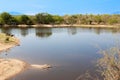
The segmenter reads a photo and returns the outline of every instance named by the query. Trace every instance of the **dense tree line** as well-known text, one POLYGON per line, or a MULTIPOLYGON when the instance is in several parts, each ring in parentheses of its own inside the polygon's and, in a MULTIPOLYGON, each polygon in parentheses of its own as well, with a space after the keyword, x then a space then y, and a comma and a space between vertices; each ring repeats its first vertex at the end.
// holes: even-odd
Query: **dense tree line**
POLYGON ((109 24, 111 25, 116 24, 120 24, 120 15, 118 14, 108 15, 110 14, 103 14, 99 15, 98 13, 98 15, 88 14, 84 14, 68 15, 61 16, 57 15, 53 15, 46 13, 39 13, 35 15, 31 16, 32 15, 17 15, 19 16, 10 15, 9 13, 5 12, 4 12, 0 14, 0 25, 16 25, 20 24, 21 25, 25 24, 26 25, 41 24, 50 24, 54 25, 55 24, 67 24, 71 25, 76 24, 80 25, 81 24, 90 25, 95 24, 93 25, 98 24, 107 24, 105 25, 109 24))

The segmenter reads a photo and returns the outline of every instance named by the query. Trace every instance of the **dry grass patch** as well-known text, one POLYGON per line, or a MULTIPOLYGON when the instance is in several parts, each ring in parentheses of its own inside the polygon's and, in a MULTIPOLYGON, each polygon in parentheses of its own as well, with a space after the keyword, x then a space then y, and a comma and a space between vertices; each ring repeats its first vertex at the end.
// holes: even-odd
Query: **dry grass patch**
POLYGON ((8 35, 1 33, 0 34, 0 44, 9 44, 7 43, 12 44, 14 44, 18 42, 18 39, 13 36, 8 35))
POLYGON ((101 72, 101 76, 105 79, 103 80, 120 80, 120 49, 118 47, 114 47, 112 48, 111 48, 107 50, 105 50, 101 52, 103 56, 100 60, 99 58, 98 65, 99 67, 101 72))
POLYGON ((84 74, 79 76, 76 80, 120 80, 120 48, 118 47, 112 47, 112 48, 105 50, 101 50, 100 52, 102 55, 103 56, 99 59, 98 60, 97 65, 99 69, 97 70, 100 75, 90 76, 93 74, 91 74, 88 72, 87 72, 84 74))
POLYGON ((3 51, 4 51, 12 47, 19 45, 20 42, 18 41, 20 40, 15 37, 7 34, 0 33, 0 52, 3 51))

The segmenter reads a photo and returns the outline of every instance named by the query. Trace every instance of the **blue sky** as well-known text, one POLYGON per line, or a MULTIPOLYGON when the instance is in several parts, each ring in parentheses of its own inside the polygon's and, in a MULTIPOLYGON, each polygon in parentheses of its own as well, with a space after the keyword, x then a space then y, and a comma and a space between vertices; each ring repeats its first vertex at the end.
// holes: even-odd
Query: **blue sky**
POLYGON ((18 12, 26 14, 35 14, 41 12, 45 12, 53 14, 57 14, 61 15, 68 14, 87 14, 85 13, 92 14, 103 14, 107 13, 110 14, 116 12, 120 12, 120 0, 1 0, 0 3, 0 12, 18 12))

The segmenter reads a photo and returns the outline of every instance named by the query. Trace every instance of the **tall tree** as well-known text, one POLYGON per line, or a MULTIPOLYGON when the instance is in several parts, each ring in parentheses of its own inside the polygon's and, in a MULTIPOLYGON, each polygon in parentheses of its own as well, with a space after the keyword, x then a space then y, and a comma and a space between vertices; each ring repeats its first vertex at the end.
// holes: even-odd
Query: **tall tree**
POLYGON ((3 24, 12 24, 13 18, 9 13, 5 12, 3 12, 0 16, 3 22, 3 24))
POLYGON ((40 14, 36 14, 36 22, 39 24, 49 24, 54 22, 52 15, 51 15, 47 13, 38 13, 40 14))
POLYGON ((21 24, 25 24, 29 25, 33 24, 32 20, 26 15, 21 15, 19 18, 20 25, 21 24))
POLYGON ((55 15, 53 16, 54 24, 61 24, 63 22, 63 18, 62 17, 58 15, 55 15))

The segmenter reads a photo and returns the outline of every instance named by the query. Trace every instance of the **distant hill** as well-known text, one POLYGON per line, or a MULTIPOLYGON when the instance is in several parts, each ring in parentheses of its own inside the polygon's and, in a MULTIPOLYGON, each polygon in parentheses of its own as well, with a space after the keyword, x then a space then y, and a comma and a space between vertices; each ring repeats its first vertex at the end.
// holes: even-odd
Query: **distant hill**
POLYGON ((120 14, 120 11, 117 11, 112 14, 120 14))
POLYGON ((22 15, 24 13, 17 12, 11 11, 13 12, 8 12, 9 14, 14 15, 22 15))

